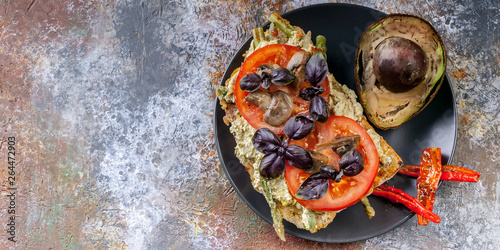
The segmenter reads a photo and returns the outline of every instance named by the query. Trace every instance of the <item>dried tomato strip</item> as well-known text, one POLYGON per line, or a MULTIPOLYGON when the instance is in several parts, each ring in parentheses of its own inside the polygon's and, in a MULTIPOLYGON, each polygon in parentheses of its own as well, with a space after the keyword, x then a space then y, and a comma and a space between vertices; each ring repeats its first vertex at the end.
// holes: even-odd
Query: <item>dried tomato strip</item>
POLYGON ((400 203, 404 205, 411 210, 417 214, 435 223, 441 222, 439 216, 434 213, 426 208, 413 197, 399 189, 385 185, 381 185, 374 189, 372 193, 374 195, 382 197, 389 199, 392 203, 400 203))
MULTIPOLYGON (((472 182, 478 182, 481 174, 479 172, 461 167, 453 165, 442 165, 442 172, 440 180, 445 181, 451 181, 472 182)), ((398 173, 414 177, 418 177, 420 170, 420 165, 409 165, 405 164, 398 172, 398 173)))
MULTIPOLYGON (((441 156, 441 148, 427 148, 422 151, 419 176, 417 178, 417 200, 429 210, 432 211, 434 203, 435 197, 439 182, 442 173, 441 156)), ((422 216, 418 215, 418 225, 427 225, 429 220, 428 220, 422 216)))

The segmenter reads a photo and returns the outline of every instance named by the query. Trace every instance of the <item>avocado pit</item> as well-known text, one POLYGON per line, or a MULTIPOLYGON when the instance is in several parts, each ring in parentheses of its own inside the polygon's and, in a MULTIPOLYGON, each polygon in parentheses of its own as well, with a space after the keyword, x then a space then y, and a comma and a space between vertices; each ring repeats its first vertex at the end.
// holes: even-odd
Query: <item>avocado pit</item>
POLYGON ((408 39, 399 37, 389 37, 382 42, 376 47, 373 59, 374 74, 378 82, 387 89, 392 92, 399 93, 407 91, 417 86, 424 79, 428 65, 425 53, 421 47, 414 42, 408 39))

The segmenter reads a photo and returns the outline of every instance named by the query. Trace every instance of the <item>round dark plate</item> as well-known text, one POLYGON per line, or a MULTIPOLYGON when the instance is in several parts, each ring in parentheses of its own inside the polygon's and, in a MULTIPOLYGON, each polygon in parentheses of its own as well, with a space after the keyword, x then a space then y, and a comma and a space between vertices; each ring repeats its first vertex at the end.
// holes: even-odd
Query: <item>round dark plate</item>
MULTIPOLYGON (((320 4, 297 9, 282 15, 294 25, 301 27, 306 31, 311 30, 313 38, 317 35, 324 35, 327 40, 327 61, 329 69, 340 83, 345 84, 355 91, 354 70, 354 58, 359 38, 365 29, 373 22, 386 14, 370 8, 347 4, 320 4)), ((441 147, 443 162, 451 162, 455 146, 457 126, 454 95, 446 76, 443 83, 434 99, 421 113, 397 129, 383 131, 377 130, 402 158, 405 163, 412 164, 419 164, 421 151, 427 147, 441 147)), ((369 199, 377 214, 370 220, 366 216, 362 204, 358 203, 340 212, 331 224, 313 234, 306 230, 298 229, 295 225, 284 221, 285 230, 289 234, 306 239, 322 242, 339 243, 363 240, 382 234, 400 225, 412 217, 414 213, 400 204, 394 204, 380 197, 370 196, 369 199)), ((224 112, 216 100, 214 122, 218 154, 224 170, 230 182, 239 195, 254 212, 272 225, 272 220, 270 209, 263 195, 254 190, 251 184, 249 176, 234 154, 235 141, 228 128, 223 121, 224 112)), ((416 193, 416 179, 409 177, 397 175, 386 184, 400 189, 415 197, 416 193)), ((240 66, 243 61, 243 54, 249 46, 250 39, 241 48, 228 66, 221 83, 224 84, 233 70, 240 66)))

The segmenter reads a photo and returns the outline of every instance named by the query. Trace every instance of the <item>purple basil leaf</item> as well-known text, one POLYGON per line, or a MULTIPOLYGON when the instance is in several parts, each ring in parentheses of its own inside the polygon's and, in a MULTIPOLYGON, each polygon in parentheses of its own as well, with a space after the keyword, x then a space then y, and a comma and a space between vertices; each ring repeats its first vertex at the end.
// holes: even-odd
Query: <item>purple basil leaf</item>
POLYGON ((286 165, 285 160, 283 157, 279 156, 278 152, 274 152, 267 154, 262 158, 259 169, 261 176, 267 179, 274 179, 278 177, 284 172, 286 165))
POLYGON ((339 183, 341 181, 344 174, 344 171, 342 170, 340 170, 333 180, 334 181, 337 183, 339 183))
POLYGON ((329 187, 329 183, 328 179, 323 176, 319 173, 314 173, 309 176, 301 185, 294 196, 298 199, 305 200, 314 200, 322 198, 327 192, 329 187))
POLYGON ((309 60, 307 64, 306 65, 305 73, 306 77, 306 80, 313 86, 317 86, 323 82, 326 77, 328 70, 327 64, 325 59, 323 55, 320 53, 315 53, 309 60))
POLYGON ((299 97, 307 101, 311 101, 316 95, 314 89, 315 88, 309 87, 307 88, 302 89, 299 95, 299 97))
POLYGON ((272 152, 276 152, 281 146, 281 141, 278 136, 269 129, 267 128, 259 128, 253 136, 252 141, 255 148, 259 151, 266 154, 272 152))
POLYGON ((290 118, 285 125, 284 130, 285 133, 290 140, 299 140, 304 138, 313 130, 314 126, 314 121, 307 118, 308 117, 302 116, 297 116, 290 118))
POLYGON ((309 112, 312 118, 317 121, 321 123, 325 123, 328 119, 329 111, 329 106, 327 102, 324 98, 320 96, 316 96, 311 100, 309 108, 309 112))
POLYGON ((354 176, 360 173, 364 168, 364 162, 362 154, 357 150, 354 149, 344 154, 339 161, 339 168, 344 171, 344 175, 349 176, 354 176))
POLYGON ((289 144, 285 151, 285 158, 288 163, 293 166, 300 169, 305 170, 311 169, 313 166, 313 161, 312 157, 309 152, 305 149, 299 146, 294 144, 289 144))
POLYGON ((259 75, 254 73, 250 73, 242 77, 239 84, 240 88, 241 89, 248 92, 253 92, 259 89, 261 82, 262 81, 259 75))
POLYGON ((307 101, 311 101, 314 97, 324 93, 325 90, 323 86, 319 85, 321 86, 314 87, 310 87, 302 89, 299 95, 301 98, 307 101))
POLYGON ((317 86, 313 88, 315 92, 316 95, 320 95, 324 93, 325 92, 325 88, 321 85, 319 86, 317 86))
POLYGON ((277 85, 282 86, 289 84, 295 81, 296 77, 293 73, 293 72, 285 68, 281 67, 276 69, 271 72, 271 82, 277 85))
POLYGON ((333 166, 329 165, 324 165, 320 167, 320 172, 323 177, 330 179, 335 180, 336 178, 340 173, 340 172, 336 170, 333 166))

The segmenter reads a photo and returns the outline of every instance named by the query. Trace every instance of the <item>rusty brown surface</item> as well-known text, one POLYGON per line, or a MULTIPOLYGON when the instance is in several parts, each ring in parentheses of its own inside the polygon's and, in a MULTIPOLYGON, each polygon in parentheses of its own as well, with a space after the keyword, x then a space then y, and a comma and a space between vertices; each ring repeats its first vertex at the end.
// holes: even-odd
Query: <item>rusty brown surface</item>
POLYGON ((229 183, 221 169, 215 147, 213 123, 214 91, 234 54, 250 35, 253 27, 263 25, 266 16, 273 12, 283 13, 306 5, 328 1, 237 1, 231 4, 216 0, 178 1, 88 1, 0 0, 0 139, 0 179, 3 183, 0 201, 0 245, 2 249, 65 248, 154 248, 195 249, 220 248, 225 249, 288 248, 297 249, 434 248, 471 248, 494 249, 499 246, 499 178, 497 168, 500 162, 499 148, 500 42, 498 26, 500 6, 493 0, 475 4, 468 1, 428 1, 416 4, 410 1, 337 1, 363 5, 382 11, 415 14, 431 21, 445 42, 450 63, 447 70, 456 98, 459 129, 453 163, 482 172, 481 180, 478 184, 445 183, 440 187, 435 208, 443 220, 440 224, 418 227, 414 219, 387 233, 365 241, 342 244, 318 243, 287 235, 287 242, 281 242, 270 225, 259 217, 243 202, 229 183), (16 137, 16 244, 8 240, 9 175, 7 154, 9 137, 16 137))

